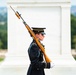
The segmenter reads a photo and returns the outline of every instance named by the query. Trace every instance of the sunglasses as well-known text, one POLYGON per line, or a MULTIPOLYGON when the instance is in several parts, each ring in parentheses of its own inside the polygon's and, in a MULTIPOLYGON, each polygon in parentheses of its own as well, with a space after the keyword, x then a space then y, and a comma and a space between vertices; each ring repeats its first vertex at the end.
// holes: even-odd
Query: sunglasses
POLYGON ((46 34, 42 33, 40 34, 43 36, 46 34))

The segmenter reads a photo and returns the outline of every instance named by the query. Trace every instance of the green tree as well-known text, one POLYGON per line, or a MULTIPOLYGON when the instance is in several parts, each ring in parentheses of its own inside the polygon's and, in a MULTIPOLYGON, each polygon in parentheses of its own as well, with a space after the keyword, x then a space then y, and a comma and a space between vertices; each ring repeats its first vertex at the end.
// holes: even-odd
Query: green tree
POLYGON ((5 20, 3 24, 0 24, 0 49, 7 49, 7 22, 5 20))
POLYGON ((0 38, 0 49, 2 49, 2 46, 3 44, 0 38))
POLYGON ((76 36, 75 38, 76 34, 76 17, 73 15, 71 15, 71 48, 74 49, 75 49, 75 42, 76 36))
POLYGON ((0 33, 0 49, 7 49, 7 31, 3 30, 1 30, 0 33))

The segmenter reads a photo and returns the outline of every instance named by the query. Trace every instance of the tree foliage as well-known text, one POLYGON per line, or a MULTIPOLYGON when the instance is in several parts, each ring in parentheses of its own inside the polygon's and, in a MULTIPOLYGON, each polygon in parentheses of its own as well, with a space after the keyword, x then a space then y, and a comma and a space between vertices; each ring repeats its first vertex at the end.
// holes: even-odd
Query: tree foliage
POLYGON ((71 18, 71 48, 74 49, 75 49, 76 45, 75 47, 76 41, 76 15, 75 17, 72 13, 71 18))
POLYGON ((4 22, 4 26, 3 24, 0 24, 0 49, 7 49, 7 22, 4 22))

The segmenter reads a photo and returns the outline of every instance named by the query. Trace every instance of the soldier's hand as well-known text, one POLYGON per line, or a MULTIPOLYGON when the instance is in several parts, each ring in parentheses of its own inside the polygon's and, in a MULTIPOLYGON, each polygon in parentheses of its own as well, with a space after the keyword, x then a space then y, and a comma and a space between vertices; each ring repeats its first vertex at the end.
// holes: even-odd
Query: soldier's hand
POLYGON ((55 65, 52 61, 51 63, 51 67, 52 69, 55 65))

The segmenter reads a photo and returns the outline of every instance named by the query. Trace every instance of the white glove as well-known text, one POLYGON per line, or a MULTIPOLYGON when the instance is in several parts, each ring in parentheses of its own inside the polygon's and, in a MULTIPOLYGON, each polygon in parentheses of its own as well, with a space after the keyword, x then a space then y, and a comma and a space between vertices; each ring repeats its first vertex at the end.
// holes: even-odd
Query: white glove
POLYGON ((52 69, 55 65, 52 61, 51 63, 51 67, 52 69))

